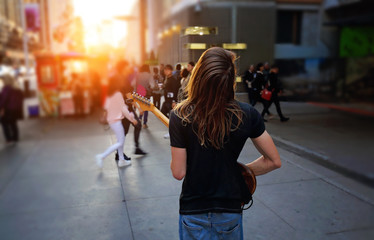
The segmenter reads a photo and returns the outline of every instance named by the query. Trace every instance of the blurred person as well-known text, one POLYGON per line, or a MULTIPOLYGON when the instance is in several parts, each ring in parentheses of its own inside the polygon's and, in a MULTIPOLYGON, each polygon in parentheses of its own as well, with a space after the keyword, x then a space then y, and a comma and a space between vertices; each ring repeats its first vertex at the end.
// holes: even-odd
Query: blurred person
POLYGON ((181 64, 177 64, 175 68, 175 71, 173 71, 173 75, 179 82, 181 79, 181 74, 180 76, 181 70, 181 64))
POLYGON ((116 136, 117 142, 108 148, 102 153, 96 155, 96 163, 101 169, 103 165, 103 159, 113 152, 117 150, 119 156, 118 167, 123 167, 131 164, 131 160, 124 160, 123 149, 125 141, 125 132, 121 121, 125 118, 135 125, 139 124, 135 118, 133 113, 129 112, 128 108, 120 91, 121 89, 121 78, 113 77, 109 79, 107 99, 104 108, 107 113, 107 120, 111 129, 112 129, 116 136))
MULTIPOLYGON (((128 119, 124 118, 122 122, 126 135, 129 131, 130 123, 134 128, 134 137, 135 149, 134 154, 141 155, 147 154, 140 148, 140 144, 139 140, 142 127, 141 121, 137 113, 136 114, 137 110, 142 116, 143 112, 136 103, 132 101, 132 97, 131 96, 134 90, 133 83, 136 76, 136 72, 135 68, 129 67, 128 62, 124 60, 122 60, 117 63, 116 68, 116 72, 117 70, 116 76, 121 79, 122 83, 122 93, 125 100, 125 104, 126 104, 130 112, 134 114, 135 119, 138 121, 137 124, 132 124, 128 119)), ((118 158, 118 153, 116 156, 116 161, 118 158)), ((125 156, 126 157, 130 159, 129 157, 125 156)))
POLYGON ((164 83, 165 80, 165 76, 164 69, 165 65, 164 64, 160 64, 159 69, 160 74, 163 80, 164 83))
POLYGON ((2 127, 4 136, 7 144, 13 144, 19 141, 19 129, 17 123, 17 121, 23 118, 23 93, 20 88, 18 83, 11 75, 5 75, 0 78, 3 80, 4 86, 0 94, 0 120, 2 127))
POLYGON ((280 81, 278 77, 279 68, 275 65, 272 65, 270 70, 269 77, 269 83, 270 83, 267 89, 272 92, 271 98, 270 101, 268 101, 264 100, 265 104, 264 103, 264 108, 261 114, 264 119, 265 113, 269 111, 268 110, 273 102, 274 102, 278 114, 280 118, 280 121, 284 122, 289 120, 291 118, 286 117, 283 115, 281 110, 280 103, 278 95, 281 91, 282 90, 280 81))
POLYGON ((215 47, 209 49, 204 52, 197 63, 187 87, 187 99, 176 106, 171 113, 169 128, 172 160, 170 165, 173 176, 178 180, 183 180, 182 188, 179 201, 179 231, 180 239, 243 239, 242 204, 245 193, 250 194, 247 188, 244 194, 242 187, 245 183, 237 163, 238 158, 247 139, 250 138, 262 156, 250 163, 246 164, 257 175, 265 174, 281 166, 281 160, 272 139, 265 129, 261 116, 253 107, 246 103, 242 103, 235 100, 235 54, 222 48, 215 47))
MULTIPOLYGON (((263 104, 263 108, 265 108, 265 101, 261 96, 263 89, 268 86, 267 82, 263 73, 264 69, 264 64, 260 62, 260 63, 257 64, 256 69, 256 74, 253 81, 252 82, 252 86, 254 95, 252 103, 253 103, 252 106, 255 106, 258 101, 259 101, 263 104)), ((272 118, 273 116, 269 111, 268 109, 265 113, 269 115, 269 118, 272 118)), ((265 123, 266 122, 268 121, 264 119, 265 123)))
POLYGON ((74 106, 74 113, 76 117, 80 117, 84 116, 84 88, 82 83, 81 78, 79 78, 78 74, 74 73, 72 75, 72 83, 71 81, 72 87, 72 94, 74 106))
MULTIPOLYGON (((149 64, 145 64, 140 67, 139 72, 139 73, 136 78, 136 92, 140 95, 144 97, 150 98, 151 94, 151 89, 154 88, 155 82, 154 84, 153 78, 150 72, 149 64)), ((148 128, 147 121, 148 123, 148 111, 144 111, 142 115, 140 116, 140 120, 144 119, 143 124, 143 128, 148 128)))
POLYGON ((153 75, 154 87, 152 90, 152 95, 154 104, 156 108, 160 109, 160 101, 162 93, 163 80, 160 74, 159 73, 158 68, 154 67, 153 70, 154 74, 153 75))
POLYGON ((261 92, 264 87, 265 83, 265 81, 263 73, 264 67, 263 63, 258 63, 256 66, 256 72, 253 80, 251 85, 253 90, 253 100, 251 105, 254 106, 255 106, 258 101, 262 101, 261 98, 261 92))
POLYGON ((181 71, 181 77, 182 77, 180 81, 180 85, 181 85, 178 91, 177 99, 178 103, 179 103, 186 99, 187 96, 185 90, 188 83, 188 78, 189 72, 186 68, 181 71))
POLYGON ((91 107, 96 108, 101 107, 101 99, 102 91, 101 78, 99 74, 95 71, 91 71, 90 73, 91 87, 91 93, 93 106, 91 107))
POLYGON ((265 62, 264 65, 263 73, 265 82, 268 82, 269 80, 270 68, 270 64, 267 62, 265 62))
POLYGON ((254 99, 254 92, 252 87, 252 83, 254 79, 254 66, 255 65, 251 64, 248 69, 248 70, 245 71, 242 76, 243 82, 247 91, 248 95, 248 99, 250 104, 253 105, 254 99))
MULTIPOLYGON (((164 115, 168 117, 170 113, 170 112, 175 105, 177 101, 177 96, 180 85, 180 82, 174 77, 172 73, 174 68, 170 65, 166 65, 164 69, 164 71, 166 78, 163 89, 164 91, 164 96, 165 100, 162 105, 161 110, 161 111, 164 115)), ((169 133, 168 133, 164 135, 164 138, 169 138, 169 133)))
POLYGON ((187 78, 187 82, 188 82, 191 76, 192 72, 193 68, 194 70, 195 63, 192 61, 190 61, 187 65, 186 69, 188 70, 189 74, 187 78))

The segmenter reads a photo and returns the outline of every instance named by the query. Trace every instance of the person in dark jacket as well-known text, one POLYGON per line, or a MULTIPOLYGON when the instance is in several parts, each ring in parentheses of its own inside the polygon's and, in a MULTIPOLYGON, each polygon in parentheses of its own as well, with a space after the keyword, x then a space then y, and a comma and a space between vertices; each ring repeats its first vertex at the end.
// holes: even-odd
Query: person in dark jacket
POLYGON ((281 109, 278 95, 281 91, 282 90, 280 82, 278 78, 278 75, 279 69, 276 65, 272 65, 270 70, 269 77, 269 82, 270 84, 267 89, 272 92, 271 98, 270 101, 264 101, 264 108, 261 114, 263 118, 268 111, 272 103, 274 102, 276 109, 281 121, 284 122, 289 120, 289 118, 284 116, 282 113, 281 109))
POLYGON ((168 116, 170 111, 173 107, 176 104, 177 100, 178 91, 180 87, 180 82, 172 75, 173 67, 170 65, 166 65, 164 69, 164 71, 166 78, 164 85, 164 92, 165 102, 162 104, 161 111, 165 116, 168 116))
POLYGON ((153 74, 154 87, 152 90, 152 95, 154 104, 156 108, 160 109, 160 103, 162 91, 161 89, 163 84, 163 80, 159 72, 158 68, 154 67, 156 68, 153 68, 154 76, 153 74))
POLYGON ((254 79, 254 74, 255 74, 254 70, 254 66, 255 65, 251 64, 248 69, 248 70, 245 71, 242 76, 243 82, 247 91, 248 95, 248 99, 250 104, 253 105, 254 99, 254 93, 252 85, 252 83, 254 79))
MULTIPOLYGON (((164 71, 166 78, 163 89, 164 91, 164 96, 165 100, 163 104, 162 103, 161 111, 164 115, 168 117, 170 116, 170 112, 176 104, 177 102, 178 91, 180 87, 180 81, 179 81, 172 75, 173 67, 170 65, 166 65, 164 69, 164 71)), ((167 132, 164 136, 165 139, 167 139, 171 136, 167 132)))
POLYGON ((17 86, 14 78, 9 75, 6 75, 1 77, 5 85, 2 90, 0 94, 0 119, 3 130, 4 136, 7 144, 12 144, 18 142, 19 138, 19 131, 17 121, 18 120, 23 118, 23 94, 21 90, 17 86))
MULTIPOLYGON (((258 101, 262 102, 264 110, 265 108, 266 102, 261 96, 263 89, 264 89, 268 86, 268 82, 265 78, 264 71, 264 64, 262 63, 258 63, 256 68, 257 70, 256 75, 252 83, 252 86, 254 94, 254 98, 252 106, 256 106, 255 105, 257 102, 258 101)), ((269 111, 267 108, 265 113, 269 115, 271 117, 273 116, 269 111)), ((264 119, 264 123, 268 121, 264 119)))
POLYGON ((265 79, 263 73, 264 67, 263 63, 258 63, 256 67, 256 74, 252 82, 252 87, 254 96, 251 105, 254 106, 256 105, 257 101, 261 101, 261 92, 263 89, 265 85, 265 79))
POLYGON ((173 71, 173 76, 179 81, 180 81, 182 77, 181 76, 181 71, 182 67, 181 69, 181 64, 177 64, 175 67, 175 71, 173 71))

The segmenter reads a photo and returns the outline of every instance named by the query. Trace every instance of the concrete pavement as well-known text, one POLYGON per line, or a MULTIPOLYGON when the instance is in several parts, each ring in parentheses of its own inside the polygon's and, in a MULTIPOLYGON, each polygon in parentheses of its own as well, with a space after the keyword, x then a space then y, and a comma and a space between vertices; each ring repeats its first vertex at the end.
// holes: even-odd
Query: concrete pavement
MULTIPOLYGON (((113 154, 105 160, 103 171, 96 168, 94 161, 95 154, 102 151, 114 141, 114 137, 110 131, 105 131, 97 122, 95 116, 80 120, 68 119, 32 119, 21 122, 21 142, 13 147, 1 147, 0 153, 0 239, 150 239, 178 239, 178 199, 182 182, 173 179, 169 170, 170 154, 169 141, 162 137, 168 130, 150 113, 149 129, 142 130, 141 137, 142 146, 149 154, 145 156, 132 155, 134 148, 132 131, 126 137, 125 152, 132 157, 132 165, 121 169, 116 168, 113 154)), ((282 168, 267 175, 258 177, 258 187, 254 196, 254 205, 244 213, 244 239, 374 239, 374 189, 351 178, 318 164, 296 151, 281 146, 279 150, 283 163, 282 168)), ((296 114, 299 107, 291 104, 289 109, 294 108, 294 112, 284 109, 292 119, 287 124, 271 120, 267 125, 267 129, 273 137, 292 142, 295 133, 308 118, 301 114, 296 114)), ((248 141, 240 157, 240 161, 245 162, 255 159, 259 155, 248 141)), ((295 138, 297 146, 302 146, 301 137, 295 138)), ((312 151, 322 146, 314 143, 312 151)), ((335 133, 331 136, 341 136, 335 133)))
MULTIPOLYGON (((374 188, 374 148, 372 147, 374 130, 374 107, 368 108, 369 105, 347 104, 343 105, 333 104, 322 104, 298 102, 281 102, 281 107, 284 114, 292 119, 289 122, 281 124, 279 121, 274 104, 269 110, 275 115, 274 119, 269 120, 266 124, 267 129, 274 135, 274 140, 281 146, 293 152, 308 158, 308 159, 347 176, 362 182, 374 188)), ((262 111, 262 104, 260 103, 255 106, 259 111, 262 111)))

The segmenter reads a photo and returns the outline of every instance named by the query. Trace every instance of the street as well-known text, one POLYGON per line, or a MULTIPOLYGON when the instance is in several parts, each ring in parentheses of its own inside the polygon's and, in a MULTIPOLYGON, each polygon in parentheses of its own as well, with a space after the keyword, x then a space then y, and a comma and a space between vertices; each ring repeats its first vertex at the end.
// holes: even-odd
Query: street
MULTIPOLYGON (((148 154, 144 156, 134 155, 133 128, 125 138, 125 153, 132 158, 132 165, 118 169, 113 154, 104 160, 104 167, 101 171, 95 164, 95 155, 101 152, 115 140, 112 132, 99 125, 97 114, 81 119, 66 118, 58 119, 28 119, 20 122, 21 141, 16 146, 4 147, 4 138, 0 138, 0 235, 3 240, 24 239, 130 239, 138 240, 149 239, 178 239, 178 200, 182 183, 172 177, 169 166, 171 156, 169 140, 162 138, 168 129, 150 112, 148 128, 141 131, 141 146, 148 154)), ((374 190, 370 181, 373 177, 373 150, 370 146, 373 131, 372 118, 333 111, 305 103, 281 102, 284 114, 292 119, 284 124, 276 118, 266 123, 267 131, 273 136, 282 160, 282 168, 258 178, 258 186, 254 196, 254 205, 243 213, 244 239, 324 239, 335 240, 348 239, 374 239, 374 190)), ((260 155, 248 140, 238 160, 245 163, 255 159, 260 155)), ((274 106, 269 110, 276 115, 274 106)), ((262 110, 259 103, 255 108, 262 110)))

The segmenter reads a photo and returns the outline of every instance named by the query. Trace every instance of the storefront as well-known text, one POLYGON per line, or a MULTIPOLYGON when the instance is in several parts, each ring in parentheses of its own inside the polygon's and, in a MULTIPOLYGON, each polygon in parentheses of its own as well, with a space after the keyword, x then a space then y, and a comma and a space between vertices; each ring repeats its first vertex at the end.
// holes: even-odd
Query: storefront
POLYGON ((75 86, 79 85, 79 91, 83 96, 83 105, 84 113, 87 114, 90 112, 90 95, 89 90, 90 84, 88 70, 87 56, 85 55, 73 52, 55 55, 50 53, 40 54, 36 54, 36 71, 38 82, 38 90, 39 102, 40 116, 64 116, 77 114, 73 99, 74 95, 78 94, 75 86))

